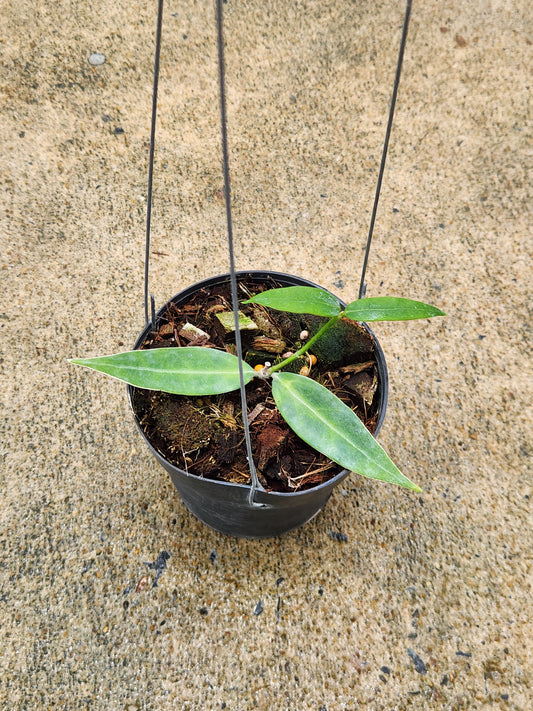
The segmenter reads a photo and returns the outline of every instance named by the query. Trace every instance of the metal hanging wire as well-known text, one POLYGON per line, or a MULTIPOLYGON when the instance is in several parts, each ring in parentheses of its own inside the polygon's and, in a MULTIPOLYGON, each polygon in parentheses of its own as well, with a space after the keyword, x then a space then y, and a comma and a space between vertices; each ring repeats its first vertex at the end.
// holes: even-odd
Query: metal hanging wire
POLYGON ((222 155, 223 159, 224 189, 227 225, 230 272, 232 301, 239 372, 242 413, 247 455, 251 478, 251 485, 249 497, 249 504, 254 505, 255 490, 261 487, 254 464, 249 426, 242 358, 242 348, 239 321, 239 308, 235 264, 231 204, 231 199, 227 126, 224 53, 223 18, 222 0, 216 0, 219 85, 222 155))
POLYGON ((396 101, 402 68, 404 52, 406 43, 411 10, 412 0, 407 0, 402 34, 393 89, 389 113, 379 172, 370 224, 362 269, 358 298, 363 298, 366 291, 365 277, 373 234, 385 166, 393 120, 396 101))
POLYGON ((156 41, 153 80, 151 127, 148 175, 147 202, 144 277, 144 303, 145 325, 152 323, 152 328, 155 328, 155 306, 153 296, 151 300, 152 310, 151 320, 148 314, 150 244, 151 226, 152 196, 155 138, 157 107, 158 86, 162 29, 163 9, 163 0, 158 0, 158 8, 156 32, 156 41))

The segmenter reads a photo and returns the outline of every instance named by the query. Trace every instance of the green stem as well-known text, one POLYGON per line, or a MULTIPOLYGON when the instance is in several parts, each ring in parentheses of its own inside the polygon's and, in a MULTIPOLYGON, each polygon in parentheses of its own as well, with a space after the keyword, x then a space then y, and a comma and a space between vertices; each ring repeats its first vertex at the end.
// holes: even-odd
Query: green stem
POLYGON ((269 367, 268 371, 272 373, 280 370, 301 356, 328 330, 336 323, 339 321, 344 314, 342 311, 340 314, 329 319, 309 341, 291 356, 276 365, 269 367))

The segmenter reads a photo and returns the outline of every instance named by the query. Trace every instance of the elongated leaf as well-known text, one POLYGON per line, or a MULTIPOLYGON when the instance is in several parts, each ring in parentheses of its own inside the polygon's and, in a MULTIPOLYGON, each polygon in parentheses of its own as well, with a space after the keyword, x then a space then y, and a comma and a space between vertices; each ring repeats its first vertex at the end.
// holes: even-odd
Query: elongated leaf
POLYGON ((294 286, 267 290, 242 303, 254 303, 279 310, 294 313, 303 313, 327 317, 333 317, 340 313, 341 307, 337 298, 331 294, 318 288, 303 286, 294 286))
POLYGON ((288 373, 272 373, 274 399, 281 414, 297 435, 311 446, 345 468, 356 472, 364 476, 396 484, 417 491, 422 491, 401 473, 354 412, 330 391, 310 378, 287 372, 288 373))
MULTIPOLYGON (((87 359, 73 359, 69 362, 89 367, 140 388, 156 390, 182 395, 197 396, 225 393, 239 388, 238 358, 230 354, 219 350, 200 347, 182 347, 132 351, 113 355, 87 359)), ((244 379, 246 383, 250 382, 255 372, 247 363, 243 362, 244 379)))
POLYGON ((351 303, 346 307, 345 312, 346 316, 351 319, 357 321, 363 321, 408 320, 421 319, 446 315, 440 309, 422 302, 396 297, 372 297, 357 300, 351 303))

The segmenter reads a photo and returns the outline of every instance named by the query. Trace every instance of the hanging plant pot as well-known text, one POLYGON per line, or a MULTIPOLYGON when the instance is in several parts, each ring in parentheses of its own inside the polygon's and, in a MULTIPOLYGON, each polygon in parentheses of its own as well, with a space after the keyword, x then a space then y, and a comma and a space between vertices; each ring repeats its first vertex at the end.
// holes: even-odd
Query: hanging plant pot
MULTIPOLYGON (((309 447, 288 428, 279 416, 269 392, 270 383, 254 379, 247 389, 250 393, 248 416, 254 439, 254 457, 262 485, 251 494, 245 449, 239 420, 242 416, 237 393, 198 398, 144 390, 128 385, 128 396, 138 428, 157 461, 167 470, 184 504, 198 519, 219 532, 239 537, 260 538, 279 535, 303 525, 323 508, 335 487, 350 473, 309 447)), ((384 420, 388 393, 387 369, 383 352, 371 330, 364 324, 345 324, 341 337, 336 333, 332 353, 327 343, 317 346, 317 353, 292 364, 297 373, 312 370, 312 376, 339 390, 341 381, 344 395, 365 421, 372 434, 377 434, 384 420), (348 354, 339 351, 339 344, 344 344, 348 354)), ((133 349, 196 345, 210 346, 224 342, 228 350, 232 349, 232 325, 226 317, 231 308, 228 301, 230 276, 222 275, 195 284, 176 295, 157 312, 155 323, 142 330, 133 349)), ((250 365, 259 368, 269 356, 273 360, 296 341, 307 338, 320 327, 321 318, 278 313, 274 319, 268 308, 243 306, 241 321, 243 356, 250 365)), ((292 286, 317 286, 304 279, 276 272, 249 271, 236 273, 243 299, 265 289, 292 286)))
MULTIPOLYGON (((223 47, 222 1, 216 0, 223 165, 231 279, 229 274, 205 280, 179 293, 158 312, 136 341, 133 351, 91 358, 74 358, 70 361, 128 382, 128 396, 138 427, 155 457, 169 473, 187 509, 213 529, 235 536, 262 538, 281 534, 307 523, 325 505, 334 487, 352 472, 417 491, 422 490, 403 475, 374 438, 384 419, 389 388, 384 353, 365 322, 423 319, 446 315, 439 309, 423 302, 392 296, 365 298, 365 276, 397 92, 411 6, 408 0, 387 129, 357 300, 345 305, 332 294, 303 279, 275 272, 234 272, 229 163, 226 130, 223 47)), ((149 163, 144 302, 145 319, 148 323, 148 277, 155 122, 163 3, 159 1, 149 163)))

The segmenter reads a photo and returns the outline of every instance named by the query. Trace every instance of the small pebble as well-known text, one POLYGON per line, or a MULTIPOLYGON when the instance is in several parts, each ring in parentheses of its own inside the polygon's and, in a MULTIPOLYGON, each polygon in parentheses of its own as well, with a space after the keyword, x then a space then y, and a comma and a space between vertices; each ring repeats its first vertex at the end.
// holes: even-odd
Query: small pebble
POLYGON ((171 556, 168 552, 162 551, 159 555, 156 561, 152 562, 146 562, 145 565, 150 569, 156 571, 156 575, 152 586, 153 588, 157 586, 159 578, 160 578, 167 565, 167 562, 171 556))
POLYGON ((330 531, 330 536, 331 538, 340 542, 347 542, 349 537, 345 534, 341 532, 335 531, 330 531))
POLYGON ((104 54, 100 53, 93 53, 89 56, 88 61, 92 66, 99 66, 104 64, 106 60, 106 58, 104 54))
POLYGON ((412 661, 415 669, 419 674, 427 674, 427 668, 425 664, 421 658, 410 648, 407 649, 408 654, 412 661))
POLYGON ((254 610, 254 613, 252 613, 256 616, 259 616, 263 611, 263 605, 261 600, 259 600, 254 610))
POLYGON ((148 585, 149 579, 147 575, 143 575, 139 580, 136 586, 135 591, 137 593, 139 593, 146 589, 148 585))

